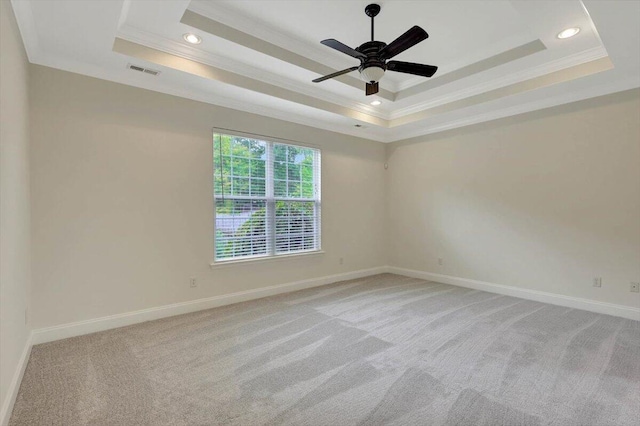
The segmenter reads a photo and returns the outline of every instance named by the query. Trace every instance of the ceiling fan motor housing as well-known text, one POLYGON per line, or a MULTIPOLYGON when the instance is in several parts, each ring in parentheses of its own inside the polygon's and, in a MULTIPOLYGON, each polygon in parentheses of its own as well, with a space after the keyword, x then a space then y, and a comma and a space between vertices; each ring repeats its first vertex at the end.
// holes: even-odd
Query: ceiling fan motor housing
POLYGON ((380 58, 379 54, 380 50, 386 46, 386 43, 378 41, 371 41, 362 44, 362 45, 355 49, 368 57, 361 60, 361 65, 359 69, 362 79, 366 82, 376 82, 380 80, 387 68, 384 60, 380 58))

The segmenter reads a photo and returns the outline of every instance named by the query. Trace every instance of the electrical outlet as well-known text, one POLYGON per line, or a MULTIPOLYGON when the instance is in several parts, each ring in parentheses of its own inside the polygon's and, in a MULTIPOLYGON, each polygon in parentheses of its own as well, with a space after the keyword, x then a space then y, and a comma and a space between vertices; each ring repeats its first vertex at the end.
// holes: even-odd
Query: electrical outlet
POLYGON ((443 258, 438 258, 438 265, 442 266, 444 262, 443 263, 443 258))
POLYGON ((344 258, 341 257, 339 260, 339 264, 342 265, 344 264, 344 258))
POLYGON ((640 292, 640 283, 638 282, 631 282, 630 285, 630 292, 640 292))
POLYGON ((190 280, 190 287, 193 288, 197 287, 197 282, 195 277, 191 277, 190 280))
POLYGON ((597 277, 593 279, 593 287, 601 287, 602 285, 602 279, 601 277, 597 277))

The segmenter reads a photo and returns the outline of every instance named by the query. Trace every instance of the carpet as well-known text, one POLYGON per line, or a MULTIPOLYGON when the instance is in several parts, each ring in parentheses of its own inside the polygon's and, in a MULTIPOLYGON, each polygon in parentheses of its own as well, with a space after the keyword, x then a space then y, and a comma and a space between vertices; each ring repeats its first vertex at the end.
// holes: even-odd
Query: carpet
POLYGON ((390 274, 359 279, 34 346, 9 425, 425 425, 632 425, 640 419, 640 322, 390 274))

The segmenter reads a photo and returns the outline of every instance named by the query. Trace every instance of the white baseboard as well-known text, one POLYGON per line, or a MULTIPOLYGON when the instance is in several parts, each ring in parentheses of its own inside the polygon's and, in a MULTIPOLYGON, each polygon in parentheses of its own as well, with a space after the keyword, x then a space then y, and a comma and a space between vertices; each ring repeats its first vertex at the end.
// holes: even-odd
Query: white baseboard
POLYGON ((636 308, 620 305, 540 291, 520 288, 453 276, 414 270, 390 266, 386 266, 386 271, 395 274, 469 288, 526 299, 546 303, 584 310, 636 320, 640 320, 640 308, 636 308))
POLYGON ((213 297, 152 308, 34 330, 29 337, 0 413, 0 426, 4 426, 8 424, 11 413, 29 357, 32 345, 58 340, 153 320, 280 294, 329 284, 346 280, 361 278, 386 272, 401 275, 516 297, 573 308, 581 309, 640 321, 640 309, 636 308, 545 292, 508 286, 475 280, 390 266, 379 267, 316 278, 213 297))
POLYGON ((7 393, 3 402, 0 412, 0 426, 7 426, 9 422, 22 380, 24 375, 31 351, 33 333, 30 333, 25 344, 23 351, 17 365, 7 393))
POLYGON ((316 278, 240 292, 157 307, 114 315, 39 329, 34 330, 32 344, 38 344, 96 332, 125 326, 152 320, 183 314, 241 302, 333 283, 353 279, 374 275, 386 272, 386 266, 355 271, 316 278))

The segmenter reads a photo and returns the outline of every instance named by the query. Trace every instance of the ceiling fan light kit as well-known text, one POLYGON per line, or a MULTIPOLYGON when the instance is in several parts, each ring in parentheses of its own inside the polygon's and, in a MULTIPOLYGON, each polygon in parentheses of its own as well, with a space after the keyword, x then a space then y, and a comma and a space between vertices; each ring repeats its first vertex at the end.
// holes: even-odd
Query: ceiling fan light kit
POLYGON ((385 69, 381 67, 375 66, 371 66, 360 70, 360 75, 362 80, 367 83, 379 81, 384 75, 385 69))
POLYGON ((410 29, 388 45, 383 42, 375 41, 374 34, 374 18, 379 14, 381 7, 377 4, 369 4, 365 9, 365 14, 371 18, 371 41, 365 43, 354 49, 334 39, 324 40, 320 43, 360 60, 360 65, 330 74, 313 80, 315 84, 359 69, 361 79, 366 83, 365 92, 366 96, 378 93, 379 89, 378 83, 387 70, 427 77, 433 76, 437 70, 437 66, 398 61, 386 61, 426 39, 428 35, 421 27, 415 26, 410 29))

